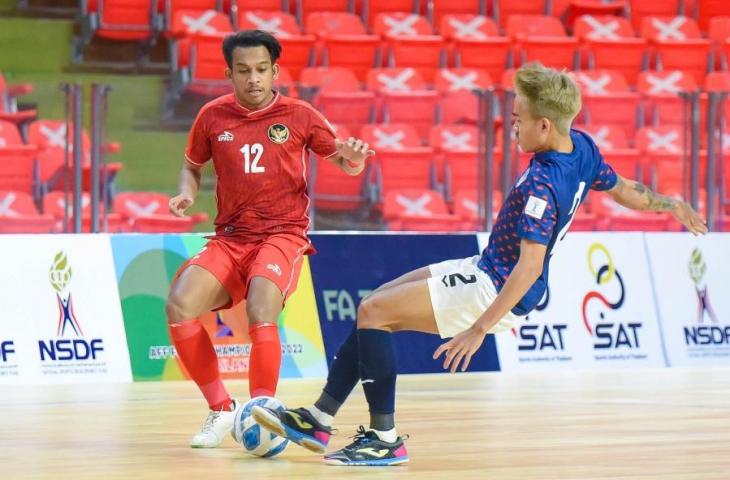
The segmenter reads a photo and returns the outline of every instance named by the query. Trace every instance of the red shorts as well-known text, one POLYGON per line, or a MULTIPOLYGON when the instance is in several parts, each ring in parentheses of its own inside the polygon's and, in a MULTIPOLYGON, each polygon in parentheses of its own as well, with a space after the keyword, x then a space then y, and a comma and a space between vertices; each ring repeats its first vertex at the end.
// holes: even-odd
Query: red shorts
POLYGON ((229 309, 246 298, 250 281, 255 276, 264 277, 276 284, 286 299, 293 293, 297 285, 304 254, 310 251, 311 245, 309 241, 299 236, 290 234, 276 234, 257 242, 244 242, 232 240, 222 237, 212 237, 201 251, 182 265, 178 271, 178 275, 190 265, 197 265, 209 271, 221 282, 231 297, 231 302, 214 310, 229 309))

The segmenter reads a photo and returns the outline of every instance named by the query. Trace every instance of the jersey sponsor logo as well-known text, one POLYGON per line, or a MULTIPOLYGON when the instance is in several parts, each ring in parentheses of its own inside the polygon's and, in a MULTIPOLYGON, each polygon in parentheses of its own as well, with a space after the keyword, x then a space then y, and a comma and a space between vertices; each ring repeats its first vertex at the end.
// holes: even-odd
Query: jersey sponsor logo
POLYGON ((538 219, 542 219, 544 213, 547 206, 547 201, 543 199, 534 196, 530 196, 526 204, 524 213, 529 216, 538 219))
POLYGON ((357 452, 359 453, 363 453, 375 458, 382 458, 387 454, 389 450, 387 449, 383 449, 375 450, 375 449, 371 447, 367 447, 367 448, 358 449, 357 452))
POLYGON ((277 123, 270 126, 268 130, 268 136, 271 141, 278 144, 282 144, 286 142, 289 138, 289 130, 286 125, 277 123))
POLYGON ((279 265, 277 264, 272 264, 270 263, 265 267, 275 273, 278 276, 282 276, 282 271, 279 265))
POLYGON ((217 138, 219 142, 231 142, 235 139, 234 138, 233 134, 225 130, 222 134, 218 135, 218 137, 217 138))

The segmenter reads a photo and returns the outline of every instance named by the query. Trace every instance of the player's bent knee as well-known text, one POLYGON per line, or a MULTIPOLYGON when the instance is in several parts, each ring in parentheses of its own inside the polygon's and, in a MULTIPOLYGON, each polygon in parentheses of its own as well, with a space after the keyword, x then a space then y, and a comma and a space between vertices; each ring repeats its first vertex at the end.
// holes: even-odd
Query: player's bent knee
POLYGON ((196 317, 200 314, 191 301, 187 300, 183 297, 172 292, 168 298, 165 308, 169 324, 185 322, 183 321, 190 320, 196 317))
POLYGON ((387 329, 387 319, 384 311, 380 306, 378 295, 374 295, 363 300, 358 308, 357 323, 359 329, 387 329))
POLYGON ((266 324, 277 323, 279 314, 282 309, 271 305, 249 302, 246 306, 248 321, 250 326, 257 324, 266 324))

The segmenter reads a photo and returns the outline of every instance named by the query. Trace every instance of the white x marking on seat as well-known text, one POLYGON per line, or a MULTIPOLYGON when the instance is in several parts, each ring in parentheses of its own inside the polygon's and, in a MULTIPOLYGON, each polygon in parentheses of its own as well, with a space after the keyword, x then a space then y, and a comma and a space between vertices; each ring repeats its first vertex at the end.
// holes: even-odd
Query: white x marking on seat
POLYGON ((656 18, 652 18, 652 24, 658 31, 658 38, 661 40, 686 40, 686 35, 678 29, 687 22, 685 17, 678 16, 674 18, 668 23, 656 18))
POLYGON ((474 148, 474 147, 471 143, 472 138, 470 132, 454 133, 447 130, 441 130, 442 148, 454 150, 468 150, 474 148))
POLYGON ((376 138, 376 142, 375 146, 381 148, 385 148, 397 150, 401 150, 405 147, 400 143, 406 135, 403 131, 396 131, 390 134, 377 128, 373 130, 373 133, 376 138))
POLYGON ((426 194, 424 194, 417 198, 413 199, 407 197, 399 194, 396 198, 397 203, 406 209, 405 214, 409 215, 430 216, 433 214, 426 206, 431 201, 431 197, 426 194))
POLYGON ((0 199, 0 217, 17 217, 18 213, 11 208, 12 205, 17 197, 15 193, 9 192, 4 198, 0 199))
POLYGON ((586 87, 588 95, 605 95, 609 93, 605 88, 611 81, 611 76, 605 73, 595 79, 581 71, 577 76, 580 82, 586 87))
POLYGON ((217 29, 214 27, 208 24, 210 20, 214 18, 217 12, 212 10, 207 10, 198 17, 183 15, 182 18, 182 23, 185 24, 189 33, 194 33, 213 34, 217 33, 217 29))
POLYGON ((459 75, 449 70, 441 70, 442 76, 450 82, 449 91, 453 91, 466 90, 471 91, 479 88, 475 82, 478 78, 478 74, 475 72, 468 72, 462 76, 459 75))
POLYGON ((255 25, 257 29, 274 33, 280 35, 288 35, 289 33, 281 30, 282 19, 277 17, 272 18, 267 20, 259 16, 252 12, 246 12, 246 17, 251 23, 255 25))
POLYGON ((155 213, 159 207, 159 202, 153 201, 145 205, 139 204, 133 200, 129 199, 125 203, 125 207, 129 209, 135 216, 143 216, 150 215, 155 213))
POLYGON ((48 126, 44 124, 40 126, 39 130, 46 138, 50 146, 64 148, 66 144, 66 125, 64 124, 59 125, 58 129, 53 129, 48 126))
POLYGON ((677 84, 683 77, 682 72, 676 71, 664 78, 658 77, 651 75, 647 75, 647 81, 651 86, 649 94, 678 93, 682 88, 677 84))
POLYGON ((613 148, 613 144, 607 138, 610 132, 607 127, 603 126, 598 130, 589 134, 599 148, 608 150, 613 148))
POLYGON ((586 15, 582 18, 593 30, 588 34, 588 38, 593 39, 606 39, 615 40, 620 38, 615 32, 619 29, 619 22, 615 20, 608 21, 607 23, 603 23, 591 15, 586 15))
POLYGON ((413 14, 403 18, 403 20, 398 20, 396 17, 384 16, 384 22, 389 29, 387 35, 397 36, 398 35, 416 35, 419 33, 412 27, 419 19, 418 15, 413 14))
POLYGON ((478 16, 467 22, 463 22, 455 18, 449 18, 449 24, 455 31, 455 36, 459 38, 471 38, 482 39, 487 38, 487 35, 478 29, 487 21, 484 17, 478 16))
POLYGON ((674 143, 679 139, 679 134, 675 130, 664 135, 661 134, 652 130, 648 130, 647 135, 650 142, 648 147, 649 151, 665 150, 671 153, 681 153, 680 147, 674 143))
POLYGON ((411 89, 407 84, 408 80, 414 76, 415 70, 411 68, 407 68, 397 75, 392 77, 384 73, 379 73, 377 77, 378 81, 383 85, 383 87, 389 90, 400 91, 410 91, 411 89))

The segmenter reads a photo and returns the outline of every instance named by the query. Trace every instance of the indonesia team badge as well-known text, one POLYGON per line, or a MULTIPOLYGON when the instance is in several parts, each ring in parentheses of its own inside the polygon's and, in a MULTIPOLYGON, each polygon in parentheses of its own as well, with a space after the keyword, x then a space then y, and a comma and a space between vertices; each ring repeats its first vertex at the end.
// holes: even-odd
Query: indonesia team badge
POLYGON ((283 144, 288 140, 290 135, 289 130, 287 126, 283 124, 278 123, 270 126, 268 130, 268 136, 271 141, 277 144, 283 144))

